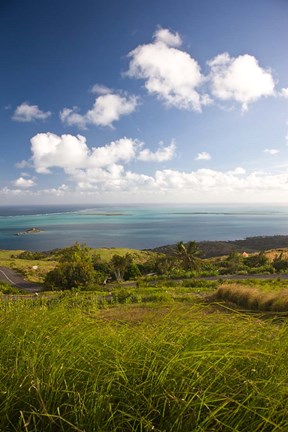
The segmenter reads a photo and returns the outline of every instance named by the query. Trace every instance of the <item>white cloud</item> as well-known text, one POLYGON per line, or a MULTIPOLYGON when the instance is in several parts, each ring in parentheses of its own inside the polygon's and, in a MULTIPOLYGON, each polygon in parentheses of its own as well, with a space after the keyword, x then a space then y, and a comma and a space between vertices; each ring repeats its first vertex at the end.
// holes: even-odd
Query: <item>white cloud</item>
POLYGON ((206 95, 201 95, 197 89, 203 84, 204 79, 197 61, 191 57, 188 53, 175 48, 180 46, 182 41, 179 35, 171 32, 167 29, 159 29, 155 32, 153 43, 139 46, 129 53, 130 61, 127 76, 145 80, 145 87, 150 94, 154 94, 168 105, 183 109, 201 111, 202 105, 210 104, 210 98, 206 95))
POLYGON ((92 87, 91 92, 93 93, 102 95, 109 94, 113 93, 113 90, 103 85, 96 84, 92 87))
POLYGON ((280 96, 284 97, 282 98, 287 98, 288 100, 288 88, 282 88, 280 94, 280 96))
POLYGON ((7 197, 13 196, 17 196, 17 202, 18 204, 21 200, 22 197, 25 204, 25 202, 27 197, 32 198, 36 196, 37 200, 45 195, 47 196, 51 196, 52 198, 57 197, 66 197, 71 190, 64 184, 63 184, 57 188, 53 188, 41 189, 32 191, 31 189, 25 188, 12 189, 7 187, 3 187, 0 191, 0 195, 7 197))
POLYGON ((49 173, 51 167, 72 168, 77 168, 83 166, 85 166, 89 150, 87 146, 85 137, 79 135, 75 136, 69 135, 65 135, 59 136, 52 133, 40 133, 31 138, 31 144, 32 158, 36 171, 40 173, 49 173))
POLYGON ((40 196, 45 195, 50 195, 58 197, 60 196, 64 196, 70 191, 69 187, 65 184, 61 184, 58 188, 49 188, 38 191, 38 193, 40 196))
POLYGON ((30 188, 34 186, 35 186, 35 182, 31 179, 26 179, 23 177, 19 177, 16 181, 15 179, 14 185, 19 188, 24 189, 30 188))
POLYGON ((271 155, 275 155, 280 152, 278 151, 280 150, 275 149, 265 149, 264 152, 269 154, 271 155))
MULTIPOLYGON (((113 94, 105 93, 102 87, 102 93, 96 99, 92 109, 88 110, 86 114, 82 115, 77 112, 78 108, 77 107, 69 108, 64 108, 60 113, 60 118, 62 122, 67 124, 70 126, 74 125, 79 127, 85 129, 88 124, 92 124, 98 126, 113 126, 113 122, 118 121, 122 116, 130 114, 135 110, 138 104, 138 99, 135 95, 129 96, 124 96, 117 94, 113 94)), ((98 94, 100 89, 98 85, 98 94)), ((104 88, 108 91, 109 89, 104 88)))
POLYGON ((196 156, 195 160, 209 160, 211 159, 211 155, 207 152, 201 152, 196 156))
POLYGON ((67 125, 71 126, 75 125, 81 129, 86 129, 86 118, 78 113, 78 108, 76 107, 71 108, 73 109, 68 108, 64 108, 60 113, 60 118, 62 122, 62 123, 66 123, 67 125))
POLYGON ((133 140, 129 138, 123 138, 118 140, 101 147, 92 148, 92 151, 87 160, 86 166, 94 168, 113 166, 119 162, 123 162, 127 163, 131 161, 136 158, 137 151, 141 144, 138 140, 133 140))
POLYGON ((71 173, 78 169, 110 169, 120 163, 128 163, 134 160, 151 161, 161 162, 169 160, 173 157, 176 146, 175 141, 166 147, 162 145, 155 153, 146 148, 140 141, 129 138, 122 138, 118 140, 102 146, 89 148, 86 142, 86 138, 80 135, 75 136, 67 134, 61 136, 51 133, 40 133, 31 138, 31 143, 32 159, 35 169, 39 173, 50 173, 51 168, 56 167, 62 168, 67 173, 71 173))
POLYGON ((157 41, 155 42, 163 42, 165 45, 173 47, 178 47, 182 45, 182 40, 180 36, 176 31, 176 33, 172 33, 171 31, 167 29, 159 28, 154 34, 153 38, 157 41))
POLYGON ((173 170, 167 170, 157 171, 155 175, 156 183, 162 190, 172 191, 180 189, 188 191, 192 190, 199 193, 204 192, 208 194, 212 198, 214 193, 218 194, 224 192, 234 193, 239 192, 243 193, 259 191, 265 192, 283 190, 288 191, 288 172, 274 175, 267 173, 260 173, 254 172, 249 175, 244 176, 245 170, 237 168, 237 170, 225 172, 207 169, 202 169, 192 172, 181 172, 173 170))
POLYGON ((271 72, 260 67, 256 58, 247 54, 236 57, 237 58, 230 57, 228 53, 223 53, 208 62, 211 69, 210 78, 212 86, 212 91, 215 96, 222 100, 233 100, 242 104, 242 111, 247 110, 250 103, 257 101, 261 97, 274 95, 274 91, 275 83, 271 72))
POLYGON ((169 146, 165 147, 163 145, 155 152, 153 152, 149 149, 144 149, 139 152, 138 159, 144 161, 148 161, 161 162, 171 160, 173 157, 176 149, 176 145, 174 141, 172 141, 172 142, 169 146))
POLYGON ((83 170, 79 170, 73 173, 73 180, 76 182, 78 190, 99 191, 105 192, 118 191, 130 191, 150 189, 154 182, 153 178, 147 175, 134 173, 130 171, 126 171, 122 165, 114 164, 105 169, 101 168, 83 170))
MULTIPOLYGON (((40 173, 50 173, 53 167, 60 167, 69 180, 75 184, 74 193, 66 187, 47 190, 47 194, 66 194, 77 193, 86 194, 111 194, 117 198, 117 193, 137 193, 138 199, 145 199, 150 193, 154 196, 170 196, 177 200, 186 196, 212 200, 216 197, 248 197, 254 195, 260 198, 271 194, 271 198, 278 196, 282 191, 288 192, 288 172, 285 168, 282 172, 275 174, 259 172, 246 173, 245 169, 241 167, 225 171, 220 171, 209 169, 201 169, 188 172, 170 169, 158 170, 148 175, 143 172, 132 172, 131 163, 138 160, 162 162, 171 158, 175 150, 175 142, 167 146, 161 146, 154 152, 145 148, 143 143, 129 138, 123 138, 99 147, 89 148, 84 137, 80 135, 76 136, 66 135, 59 136, 49 133, 37 135, 31 139, 32 158, 36 171, 40 173)), ((33 180, 19 177, 15 191, 20 190, 26 191, 32 184, 33 180)))
POLYGON ((93 108, 87 112, 86 117, 86 122, 89 123, 100 126, 111 126, 114 121, 118 121, 121 116, 130 114, 135 110, 138 103, 137 97, 133 96, 129 97, 125 97, 115 94, 106 94, 98 97, 95 101, 93 108))
POLYGON ((18 197, 19 195, 22 196, 29 192, 28 191, 20 189, 12 189, 5 186, 1 189, 0 190, 0 195, 10 197, 12 194, 12 196, 16 196, 18 197))
POLYGON ((237 176, 246 174, 246 170, 244 168, 240 167, 237 167, 233 170, 231 170, 226 173, 229 175, 234 175, 232 176, 236 175, 237 176))
POLYGON ((29 105, 29 104, 25 102, 23 103, 17 107, 12 117, 13 120, 20 122, 30 122, 36 120, 44 120, 51 116, 51 112, 49 111, 45 112, 41 111, 37 105, 29 105))
POLYGON ((15 166, 15 167, 19 169, 30 168, 33 166, 29 161, 23 160, 21 161, 16 163, 15 166))

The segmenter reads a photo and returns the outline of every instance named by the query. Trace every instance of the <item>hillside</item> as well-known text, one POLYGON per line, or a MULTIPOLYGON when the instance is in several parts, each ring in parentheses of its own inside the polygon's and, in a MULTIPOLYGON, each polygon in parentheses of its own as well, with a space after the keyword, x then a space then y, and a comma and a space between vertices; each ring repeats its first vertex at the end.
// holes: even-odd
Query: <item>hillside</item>
MULTIPOLYGON (((272 249, 284 248, 288 248, 288 235, 278 235, 274 236, 265 236, 249 237, 245 239, 240 240, 228 241, 202 241, 197 243, 202 252, 202 258, 209 258, 219 256, 228 255, 233 251, 253 253, 254 252, 264 251, 272 249)), ((176 245, 165 245, 167 246, 158 247, 152 250, 155 252, 168 254, 172 254, 175 249, 176 245)))

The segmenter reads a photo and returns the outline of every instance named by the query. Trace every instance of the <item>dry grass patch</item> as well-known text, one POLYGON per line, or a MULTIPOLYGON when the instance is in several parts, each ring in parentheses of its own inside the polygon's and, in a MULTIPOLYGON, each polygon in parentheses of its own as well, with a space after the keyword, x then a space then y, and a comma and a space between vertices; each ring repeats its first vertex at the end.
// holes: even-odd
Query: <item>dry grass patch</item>
POLYGON ((252 287, 236 284, 224 284, 219 287, 216 293, 216 299, 232 302, 242 307, 249 309, 263 311, 284 312, 288 312, 288 289, 269 290, 258 287, 252 287))

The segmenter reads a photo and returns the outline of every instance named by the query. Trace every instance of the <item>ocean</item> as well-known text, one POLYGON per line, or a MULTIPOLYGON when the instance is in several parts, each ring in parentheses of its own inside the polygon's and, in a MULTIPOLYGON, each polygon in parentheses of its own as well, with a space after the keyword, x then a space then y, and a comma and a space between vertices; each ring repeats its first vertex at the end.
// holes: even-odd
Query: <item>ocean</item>
POLYGON ((44 251, 68 246, 76 242, 85 243, 91 247, 125 247, 139 249, 146 249, 175 243, 179 241, 228 240, 242 239, 253 236, 288 235, 288 207, 284 206, 212 205, 180 205, 115 205, 19 206, 0 206, 0 249, 16 249, 36 251, 44 251), (33 227, 42 230, 38 233, 21 235, 17 234, 33 227))

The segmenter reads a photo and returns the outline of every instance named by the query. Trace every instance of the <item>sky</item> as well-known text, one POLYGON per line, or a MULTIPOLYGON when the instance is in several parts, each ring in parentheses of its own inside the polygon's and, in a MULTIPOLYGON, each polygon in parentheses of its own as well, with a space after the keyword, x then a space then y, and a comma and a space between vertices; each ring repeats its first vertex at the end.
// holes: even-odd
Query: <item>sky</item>
POLYGON ((288 0, 177 0, 22 0, 0 0, 0 205, 45 204, 164 203, 209 203, 288 204, 288 0))

